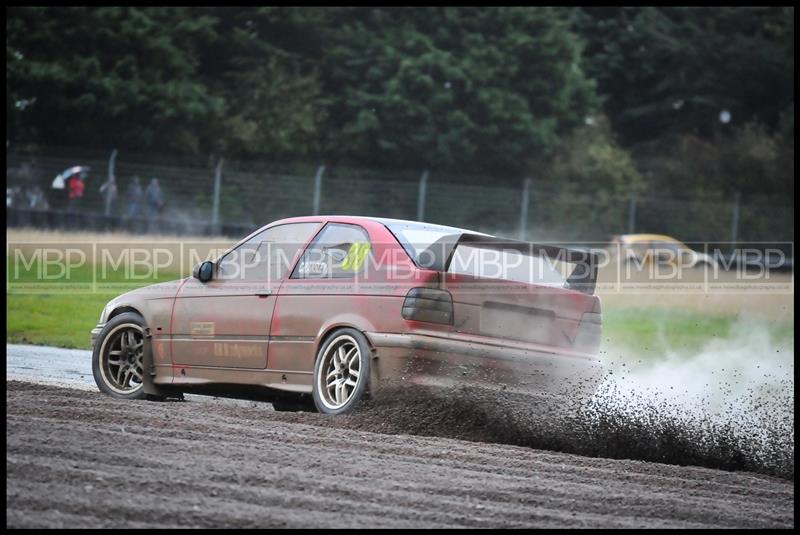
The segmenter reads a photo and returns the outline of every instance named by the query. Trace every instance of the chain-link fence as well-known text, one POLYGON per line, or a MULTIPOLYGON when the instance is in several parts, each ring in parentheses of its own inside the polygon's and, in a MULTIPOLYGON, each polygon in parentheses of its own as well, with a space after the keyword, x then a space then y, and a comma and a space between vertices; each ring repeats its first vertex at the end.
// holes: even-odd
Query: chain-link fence
POLYGON ((793 205, 785 200, 754 198, 661 198, 656 191, 637 197, 599 197, 545 189, 535 177, 519 180, 519 187, 500 186, 492 176, 463 183, 424 172, 386 174, 382 172, 335 170, 308 164, 300 172, 284 167, 215 161, 194 162, 120 153, 111 162, 108 154, 70 153, 54 150, 43 156, 7 154, 7 226, 25 225, 102 230, 120 229, 140 231, 198 234, 220 233, 236 236, 276 219, 315 213, 365 215, 428 221, 530 240, 603 241, 618 233, 662 233, 687 241, 793 242, 793 205), (70 203, 68 189, 52 189, 53 177, 75 165, 90 166, 82 197, 70 203), (163 206, 150 206, 144 193, 153 178, 158 178, 163 206), (140 206, 133 207, 137 195, 132 186, 133 176, 140 177, 140 206), (100 188, 112 180, 117 194, 108 202, 108 188, 100 188))

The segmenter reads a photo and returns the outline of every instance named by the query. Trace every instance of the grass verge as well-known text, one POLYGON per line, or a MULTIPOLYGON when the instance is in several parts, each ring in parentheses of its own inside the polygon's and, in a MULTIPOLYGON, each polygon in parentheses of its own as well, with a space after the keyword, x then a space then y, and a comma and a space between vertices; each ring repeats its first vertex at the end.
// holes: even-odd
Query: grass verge
MULTIPOLYGON (((730 337, 737 315, 706 314, 679 310, 651 309, 609 309, 604 312, 604 329, 603 342, 618 348, 633 349, 656 358, 668 351, 695 351, 713 339, 730 337)), ((95 325, 105 304, 118 294, 114 292, 82 292, 78 294, 63 293, 41 294, 27 294, 7 293, 7 342, 50 345, 60 347, 89 349, 89 332, 95 325)), ((789 322, 769 322, 772 338, 779 342, 792 340, 794 335, 793 325, 789 322)))
MULTIPOLYGON (((668 352, 685 353, 695 352, 713 340, 730 338, 734 334, 731 330, 737 327, 738 314, 713 314, 675 309, 653 308, 614 308, 605 310, 603 314, 604 329, 603 338, 603 345, 620 349, 635 350, 639 355, 662 356, 668 352)), ((760 322, 768 331, 773 342, 780 344, 791 342, 794 336, 794 329, 792 321, 777 321, 773 320, 760 322)))

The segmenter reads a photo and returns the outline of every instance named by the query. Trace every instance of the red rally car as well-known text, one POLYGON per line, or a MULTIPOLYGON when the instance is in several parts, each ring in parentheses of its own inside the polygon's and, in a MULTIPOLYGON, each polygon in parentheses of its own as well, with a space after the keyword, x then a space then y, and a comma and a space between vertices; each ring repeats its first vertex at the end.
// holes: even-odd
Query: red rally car
POLYGON ((317 216, 285 219, 267 225, 250 234, 217 259, 198 263, 191 278, 139 288, 109 301, 92 333, 94 378, 100 390, 118 398, 160 397, 184 392, 235 396, 257 393, 280 409, 309 405, 328 415, 349 412, 366 396, 375 395, 387 384, 418 384, 430 386, 475 385, 535 393, 557 390, 568 395, 592 394, 603 372, 597 356, 602 328, 600 302, 594 294, 598 260, 592 253, 493 237, 473 231, 417 222, 354 216, 317 216))

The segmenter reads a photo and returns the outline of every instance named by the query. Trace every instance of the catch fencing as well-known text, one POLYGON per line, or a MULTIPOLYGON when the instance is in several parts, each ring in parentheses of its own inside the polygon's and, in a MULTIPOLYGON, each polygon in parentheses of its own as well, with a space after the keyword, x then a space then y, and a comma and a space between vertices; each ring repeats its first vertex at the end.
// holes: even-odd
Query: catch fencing
POLYGON ((96 230, 122 230, 178 234, 239 236, 266 223, 281 218, 314 214, 344 214, 420 220, 535 241, 604 241, 619 233, 664 233, 685 241, 756 242, 793 242, 793 205, 785 200, 762 198, 662 198, 655 192, 637 196, 592 196, 546 186, 543 177, 520 177, 518 186, 496 185, 500 181, 489 177, 461 181, 426 171, 393 173, 363 170, 332 169, 319 165, 296 166, 289 171, 285 166, 224 161, 210 158, 200 163, 148 155, 81 153, 54 150, 38 155, 7 153, 7 225, 96 230), (84 196, 70 207, 66 191, 51 188, 54 176, 75 165, 90 166, 84 196), (140 177, 142 191, 156 177, 161 187, 164 206, 160 210, 142 205, 137 214, 131 217, 129 188, 134 175, 140 177), (100 186, 113 181, 118 195, 110 200, 100 186), (47 202, 36 201, 34 193, 38 187, 47 202))

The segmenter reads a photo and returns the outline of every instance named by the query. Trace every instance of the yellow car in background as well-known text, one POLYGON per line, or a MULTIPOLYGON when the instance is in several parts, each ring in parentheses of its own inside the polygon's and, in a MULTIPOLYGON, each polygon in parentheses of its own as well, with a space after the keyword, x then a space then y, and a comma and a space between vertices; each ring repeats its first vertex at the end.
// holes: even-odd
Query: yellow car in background
POLYGON ((670 236, 655 234, 627 234, 614 236, 611 241, 612 255, 618 254, 620 261, 630 262, 635 261, 640 265, 652 263, 677 265, 681 267, 694 268, 709 268, 718 266, 716 259, 706 253, 695 251, 682 242, 670 236))

